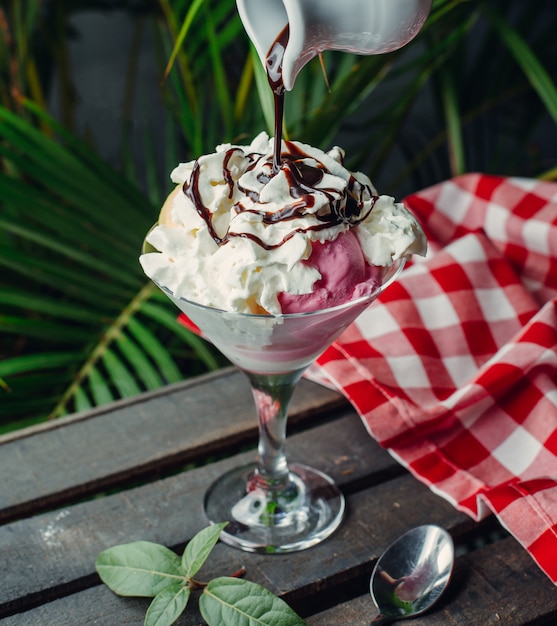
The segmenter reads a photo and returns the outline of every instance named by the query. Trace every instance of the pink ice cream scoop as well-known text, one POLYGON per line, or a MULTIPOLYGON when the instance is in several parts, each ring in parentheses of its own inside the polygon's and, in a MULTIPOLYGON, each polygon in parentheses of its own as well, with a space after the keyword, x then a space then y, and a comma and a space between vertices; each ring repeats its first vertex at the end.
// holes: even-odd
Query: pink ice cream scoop
POLYGON ((303 262, 317 268, 322 277, 314 284, 313 293, 297 295, 282 292, 278 297, 282 313, 300 313, 333 307, 354 299, 370 294, 380 285, 382 272, 381 268, 368 265, 356 234, 350 230, 342 233, 334 240, 323 243, 317 242, 312 242, 312 252, 308 260, 303 262))

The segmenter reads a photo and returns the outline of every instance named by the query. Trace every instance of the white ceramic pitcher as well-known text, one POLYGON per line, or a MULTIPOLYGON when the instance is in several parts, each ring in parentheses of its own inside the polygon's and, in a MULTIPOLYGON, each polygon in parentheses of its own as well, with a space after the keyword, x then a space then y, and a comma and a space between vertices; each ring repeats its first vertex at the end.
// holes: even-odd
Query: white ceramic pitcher
POLYGON ((271 46, 285 26, 289 23, 289 39, 283 59, 282 78, 285 89, 291 90, 299 72, 306 63, 324 50, 337 50, 366 55, 386 53, 398 49, 413 39, 424 23, 431 8, 432 0, 237 0, 238 11, 248 35, 252 41, 264 66, 271 46))

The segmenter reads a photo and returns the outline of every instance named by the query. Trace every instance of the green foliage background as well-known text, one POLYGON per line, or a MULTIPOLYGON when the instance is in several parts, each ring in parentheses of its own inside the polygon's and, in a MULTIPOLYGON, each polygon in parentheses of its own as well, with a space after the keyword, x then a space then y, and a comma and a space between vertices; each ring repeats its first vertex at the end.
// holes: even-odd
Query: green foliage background
MULTIPOLYGON (((263 70, 250 47, 231 0, 42 0, 7 0, 0 9, 0 432, 129 396, 223 365, 218 353, 176 322, 176 310, 145 279, 136 260, 143 239, 169 189, 166 174, 178 161, 187 161, 225 141, 241 141, 272 127, 272 103, 263 70), (118 165, 105 162, 89 133, 75 130, 76 100, 69 43, 72 35, 72 17, 85 10, 108 11, 127 11, 136 28, 132 45, 121 53, 128 56, 127 93, 122 108, 122 156, 118 165), (154 39, 153 56, 161 81, 147 87, 158 91, 164 108, 164 118, 151 119, 152 133, 146 137, 142 164, 137 163, 126 139, 141 43, 146 32, 154 39), (57 121, 50 107, 53 85, 58 85, 57 121)), ((350 146, 348 164, 369 174, 382 191, 400 195, 468 171, 555 178, 557 133, 557 16, 551 0, 531 2, 500 0, 434 0, 431 16, 419 36, 401 52, 375 57, 358 57, 337 53, 324 55, 330 92, 317 60, 304 69, 286 103, 286 135, 326 148, 338 140, 350 146), (540 126, 549 138, 549 149, 539 143, 540 126)))

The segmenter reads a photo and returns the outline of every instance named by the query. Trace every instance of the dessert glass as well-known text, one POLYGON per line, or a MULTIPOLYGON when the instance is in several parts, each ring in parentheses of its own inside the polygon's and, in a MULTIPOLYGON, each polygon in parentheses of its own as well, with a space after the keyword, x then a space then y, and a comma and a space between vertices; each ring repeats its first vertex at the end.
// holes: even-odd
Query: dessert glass
MULTIPOLYGON (((250 383, 258 416, 259 440, 255 463, 232 470, 215 481, 206 494, 204 503, 206 515, 211 523, 229 522, 220 537, 223 542, 249 552, 278 553, 298 551, 315 545, 330 535, 340 525, 345 509, 344 496, 329 476, 304 464, 287 462, 285 451, 286 429, 289 403, 296 384, 306 369, 356 318, 388 286, 396 280, 404 265, 403 258, 384 268, 382 285, 371 293, 338 306, 312 312, 278 315, 248 314, 223 311, 177 297, 163 285, 156 284, 223 354, 246 375, 250 383)), ((150 244, 144 243, 144 252, 153 251, 150 244)))

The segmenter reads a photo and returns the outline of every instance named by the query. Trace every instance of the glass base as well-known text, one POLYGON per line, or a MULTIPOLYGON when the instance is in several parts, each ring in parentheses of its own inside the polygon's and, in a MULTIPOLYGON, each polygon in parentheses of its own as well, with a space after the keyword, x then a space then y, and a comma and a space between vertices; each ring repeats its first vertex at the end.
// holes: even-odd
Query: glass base
POLYGON ((319 471, 301 464, 291 464, 289 479, 286 484, 271 490, 264 490, 258 487, 254 474, 255 464, 232 470, 217 480, 208 491, 205 498, 205 512, 211 523, 229 522, 220 537, 223 542, 248 552, 271 553, 285 553, 306 549, 322 541, 336 529, 342 520, 345 508, 345 499, 331 478, 319 471))

